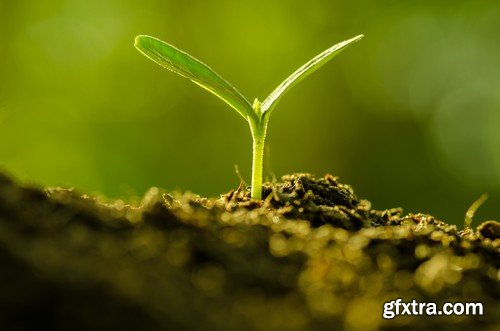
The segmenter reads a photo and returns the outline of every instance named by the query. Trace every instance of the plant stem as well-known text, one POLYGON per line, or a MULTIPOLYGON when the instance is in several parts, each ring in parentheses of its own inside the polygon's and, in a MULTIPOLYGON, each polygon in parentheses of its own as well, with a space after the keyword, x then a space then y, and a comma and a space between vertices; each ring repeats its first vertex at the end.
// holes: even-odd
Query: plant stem
POLYGON ((253 137, 253 151, 252 170, 251 197, 254 199, 262 199, 262 189, 263 167, 263 159, 265 139, 264 135, 261 137, 253 137))
POLYGON ((263 162, 264 156, 264 150, 267 127, 269 116, 262 116, 260 109, 260 102, 256 99, 253 106, 256 115, 258 116, 248 118, 253 141, 252 166, 251 198, 260 200, 262 196, 263 162))

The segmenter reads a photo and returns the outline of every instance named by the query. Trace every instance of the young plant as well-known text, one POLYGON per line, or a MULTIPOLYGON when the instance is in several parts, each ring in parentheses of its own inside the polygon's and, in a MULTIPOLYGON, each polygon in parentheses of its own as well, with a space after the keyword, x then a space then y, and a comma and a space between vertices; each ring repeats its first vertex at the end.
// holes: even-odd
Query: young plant
POLYGON ((364 35, 359 35, 353 38, 341 42, 327 49, 313 58, 293 73, 278 86, 262 103, 256 98, 252 104, 234 87, 204 63, 185 52, 169 44, 151 36, 141 35, 135 38, 135 47, 146 56, 161 66, 188 79, 219 97, 240 114, 248 123, 251 131, 253 142, 253 153, 251 195, 253 199, 261 199, 262 191, 262 177, 264 146, 268 122, 271 113, 285 93, 302 80, 326 63, 350 44, 360 40, 364 35))

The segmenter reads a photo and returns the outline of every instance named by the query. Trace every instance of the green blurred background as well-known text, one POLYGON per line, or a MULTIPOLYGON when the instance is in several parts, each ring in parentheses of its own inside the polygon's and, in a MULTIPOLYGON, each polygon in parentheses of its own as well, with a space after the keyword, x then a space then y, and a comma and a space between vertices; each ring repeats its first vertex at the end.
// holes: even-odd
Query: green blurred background
POLYGON ((270 169, 278 176, 290 172, 332 173, 353 186, 358 196, 369 199, 377 209, 401 206, 408 212, 426 212, 460 225, 467 207, 485 191, 491 197, 478 211, 474 221, 499 218, 500 202, 500 1, 350 1, 346 0, 276 1, 150 1, 97 0, 0 1, 0 167, 24 182, 74 187, 86 193, 100 192, 114 198, 144 193, 149 186, 188 190, 211 197, 239 186, 233 165, 238 164, 245 179, 250 181, 251 139, 246 123, 220 100, 184 79, 160 68, 133 49, 133 39, 138 34, 151 34, 184 49, 211 66, 252 100, 256 96, 262 101, 285 77, 313 56, 337 42, 361 33, 367 36, 293 89, 281 102, 271 117, 268 138, 270 149, 266 174, 270 169))

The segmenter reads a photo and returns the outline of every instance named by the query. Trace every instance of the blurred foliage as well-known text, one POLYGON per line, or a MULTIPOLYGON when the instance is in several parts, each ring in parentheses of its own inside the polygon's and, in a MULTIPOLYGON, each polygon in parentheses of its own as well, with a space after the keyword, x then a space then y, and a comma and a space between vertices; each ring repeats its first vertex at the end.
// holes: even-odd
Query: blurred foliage
POLYGON ((150 186, 187 190, 213 196, 237 186, 239 181, 232 167, 238 164, 245 179, 250 180, 251 141, 245 122, 220 101, 184 79, 163 70, 143 58, 132 46, 136 34, 152 34, 198 56, 246 94, 263 97, 303 62, 338 41, 364 32, 365 38, 301 84, 284 98, 271 118, 267 172, 279 175, 294 172, 330 173, 340 176, 343 182, 351 183, 359 195, 372 201, 376 209, 401 206, 408 212, 427 212, 461 225, 466 208, 485 191, 491 197, 477 213, 475 221, 498 218, 500 211, 500 47, 497 34, 500 29, 500 2, 491 1, 460 1, 452 3, 429 1, 356 1, 339 0, 283 1, 137 1, 53 0, 41 2, 0 0, 0 166, 20 179, 46 185, 74 186, 85 192, 100 192, 114 197, 141 194, 150 186))

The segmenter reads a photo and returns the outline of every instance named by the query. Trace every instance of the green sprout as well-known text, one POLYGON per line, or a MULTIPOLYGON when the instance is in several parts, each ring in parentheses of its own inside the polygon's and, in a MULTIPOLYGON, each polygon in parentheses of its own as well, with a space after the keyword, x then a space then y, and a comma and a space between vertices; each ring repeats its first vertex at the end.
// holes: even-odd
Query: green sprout
POLYGON ((474 201, 467 211, 465 216, 464 225, 464 230, 472 228, 471 227, 474 215, 479 208, 488 198, 489 197, 487 193, 483 193, 476 201, 474 201))
POLYGON ((253 142, 253 157, 252 170, 251 197, 255 199, 261 199, 262 193, 262 179, 264 146, 268 123, 271 112, 285 93, 302 80, 326 63, 350 44, 360 40, 364 35, 359 35, 355 37, 341 42, 327 49, 313 58, 298 69, 287 78, 261 103, 256 97, 252 104, 234 87, 204 63, 185 52, 169 44, 151 36, 141 35, 135 38, 135 47, 147 57, 161 66, 188 79, 222 99, 241 115, 248 123, 251 131, 253 142))

